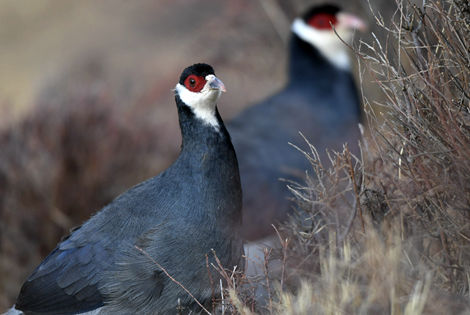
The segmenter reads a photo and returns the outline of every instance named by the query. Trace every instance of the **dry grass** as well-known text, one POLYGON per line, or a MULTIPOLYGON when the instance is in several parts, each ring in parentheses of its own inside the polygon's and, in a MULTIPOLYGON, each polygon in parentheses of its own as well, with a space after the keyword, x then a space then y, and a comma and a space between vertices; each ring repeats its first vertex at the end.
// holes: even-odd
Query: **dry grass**
POLYGON ((469 263, 468 251, 470 232, 468 224, 470 199, 470 99, 469 95, 470 77, 470 27, 468 15, 458 1, 448 1, 443 4, 433 1, 426 4, 423 9, 404 5, 399 13, 401 23, 388 30, 394 38, 402 38, 394 43, 397 57, 390 60, 384 50, 376 43, 368 48, 376 52, 375 56, 365 59, 376 74, 377 81, 389 101, 382 107, 385 119, 372 134, 371 141, 378 151, 376 158, 369 158, 371 165, 365 164, 366 171, 376 175, 366 176, 364 185, 386 201, 390 217, 399 217, 402 223, 401 234, 405 236, 420 236, 414 246, 418 249, 424 263, 437 273, 433 282, 443 289, 460 294, 468 294, 469 290, 467 278, 469 263), (389 172, 378 172, 380 168, 389 172))

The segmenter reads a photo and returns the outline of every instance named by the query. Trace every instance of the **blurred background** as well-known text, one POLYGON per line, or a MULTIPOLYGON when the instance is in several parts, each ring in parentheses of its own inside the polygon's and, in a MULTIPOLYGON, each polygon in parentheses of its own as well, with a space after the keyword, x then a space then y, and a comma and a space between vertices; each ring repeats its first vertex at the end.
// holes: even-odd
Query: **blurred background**
MULTIPOLYGON (((185 67, 196 62, 210 63, 228 88, 219 106, 223 119, 228 120, 245 107, 263 99, 282 87, 285 80, 287 53, 286 49, 290 24, 294 17, 313 4, 326 1, 240 0, 221 1, 213 0, 176 0, 104 1, 2 0, 0 4, 0 312, 12 305, 25 278, 70 228, 79 224, 124 190, 168 166, 179 150, 180 136, 172 90, 185 67)), ((350 1, 332 1, 372 24, 369 5, 387 19, 395 12, 393 1, 379 0, 354 0, 350 1)), ((364 78, 364 92, 371 98, 380 98, 379 92, 369 86, 370 79, 364 78)), ((367 41, 374 30, 372 26, 367 34, 358 34, 355 45, 361 37, 367 41)))

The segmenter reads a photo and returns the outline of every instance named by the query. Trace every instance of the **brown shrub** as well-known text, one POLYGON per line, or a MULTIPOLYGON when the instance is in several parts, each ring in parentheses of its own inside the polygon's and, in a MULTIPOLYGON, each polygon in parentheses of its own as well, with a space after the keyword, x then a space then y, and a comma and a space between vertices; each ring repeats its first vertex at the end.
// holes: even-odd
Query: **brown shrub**
POLYGON ((19 291, 19 287, 26 277, 67 231, 84 220, 123 191, 142 180, 154 175, 169 163, 175 147, 162 142, 161 135, 165 133, 164 126, 153 123, 151 119, 154 114, 149 106, 136 103, 127 104, 111 96, 105 87, 94 88, 90 86, 63 97, 52 98, 45 102, 40 102, 24 120, 4 128, 0 133, 0 146, 2 150, 0 157, 0 248, 1 254, 0 271, 2 298, 0 305, 5 308, 11 305, 19 291))

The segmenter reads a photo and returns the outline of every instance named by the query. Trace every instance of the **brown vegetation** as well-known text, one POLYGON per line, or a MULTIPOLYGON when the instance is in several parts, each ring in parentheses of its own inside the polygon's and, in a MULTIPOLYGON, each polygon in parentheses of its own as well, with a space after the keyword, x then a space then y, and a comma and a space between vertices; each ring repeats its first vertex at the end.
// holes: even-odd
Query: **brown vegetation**
POLYGON ((102 87, 94 91, 87 88, 73 96, 38 105, 30 115, 20 123, 1 131, 0 144, 2 151, 0 158, 0 245, 1 252, 0 265, 1 290, 11 299, 15 297, 24 278, 51 249, 68 230, 78 223, 82 222, 124 190, 166 166, 170 152, 161 151, 169 146, 161 143, 153 135, 165 133, 164 126, 158 127, 147 119, 149 110, 138 110, 138 104, 132 107, 132 111, 118 102, 102 87))

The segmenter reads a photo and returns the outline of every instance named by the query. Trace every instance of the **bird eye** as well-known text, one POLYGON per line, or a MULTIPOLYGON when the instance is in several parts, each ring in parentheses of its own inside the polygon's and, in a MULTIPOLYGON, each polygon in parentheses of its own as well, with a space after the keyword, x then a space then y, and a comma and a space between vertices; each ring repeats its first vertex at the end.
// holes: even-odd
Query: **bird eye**
POLYGON ((206 81, 204 77, 199 76, 192 74, 187 77, 184 82, 184 86, 189 90, 193 92, 200 92, 206 83, 206 81))

